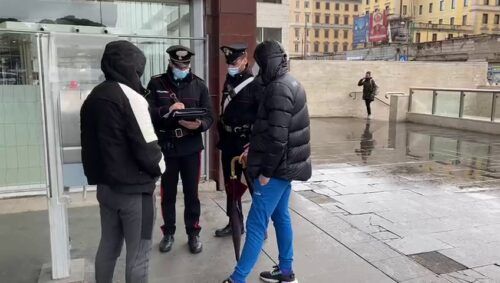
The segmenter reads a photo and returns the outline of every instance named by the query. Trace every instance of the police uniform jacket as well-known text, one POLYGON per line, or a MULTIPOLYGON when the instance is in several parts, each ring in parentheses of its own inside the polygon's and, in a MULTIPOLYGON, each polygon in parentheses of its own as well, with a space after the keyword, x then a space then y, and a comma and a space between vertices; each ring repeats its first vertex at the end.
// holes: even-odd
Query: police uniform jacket
POLYGON ((218 122, 219 141, 217 145, 218 149, 237 155, 242 153, 244 145, 248 143, 250 138, 251 128, 256 118, 259 105, 260 97, 263 91, 263 85, 259 78, 255 78, 251 83, 247 85, 224 107, 224 102, 233 89, 252 76, 250 70, 246 70, 234 77, 227 75, 223 91, 223 95, 221 103, 221 111, 223 111, 218 122))
POLYGON ((147 88, 151 91, 146 97, 149 104, 153 124, 157 133, 160 145, 166 157, 176 157, 188 155, 201 151, 204 147, 201 133, 208 130, 211 126, 213 122, 213 111, 208 89, 203 80, 190 72, 183 80, 174 80, 170 67, 166 73, 152 77, 147 88), (170 106, 175 103, 174 95, 186 108, 207 108, 208 114, 201 119, 201 126, 195 130, 189 130, 181 126, 176 122, 161 118, 168 113, 170 106), (182 129, 183 136, 179 138, 176 135, 178 129, 182 129))

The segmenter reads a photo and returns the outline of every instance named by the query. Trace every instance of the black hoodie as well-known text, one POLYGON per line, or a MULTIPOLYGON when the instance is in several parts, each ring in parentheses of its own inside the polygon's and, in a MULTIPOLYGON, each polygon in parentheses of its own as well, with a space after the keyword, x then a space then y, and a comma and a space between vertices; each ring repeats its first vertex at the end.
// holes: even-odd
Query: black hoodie
POLYGON ((266 86, 252 131, 248 160, 248 170, 250 177, 256 178, 260 175, 288 180, 308 180, 311 176, 309 115, 306 102, 306 92, 300 83, 288 73, 287 58, 285 52, 279 43, 275 41, 265 41, 257 46, 254 57, 260 68, 260 74, 265 85, 266 86))
POLYGON ((101 68, 107 80, 95 87, 83 104, 81 111, 81 128, 82 158, 85 174, 90 185, 98 184, 107 185, 117 192, 126 193, 153 193, 155 186, 155 182, 164 170, 165 165, 149 114, 147 101, 143 97, 144 89, 140 82, 140 77, 143 73, 146 60, 143 52, 131 43, 126 41, 117 41, 107 44, 101 62, 101 68))

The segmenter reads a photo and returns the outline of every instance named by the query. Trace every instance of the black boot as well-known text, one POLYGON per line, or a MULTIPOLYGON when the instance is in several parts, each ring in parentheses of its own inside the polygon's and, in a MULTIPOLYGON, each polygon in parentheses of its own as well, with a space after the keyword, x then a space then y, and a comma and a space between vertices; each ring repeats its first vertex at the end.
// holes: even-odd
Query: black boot
POLYGON ((229 222, 224 228, 218 229, 215 232, 215 237, 226 237, 232 235, 232 230, 231 225, 229 222))
POLYGON ((203 247, 198 235, 189 235, 188 238, 188 243, 190 251, 193 254, 197 254, 201 252, 203 247))
POLYGON ((162 239, 160 242, 159 247, 160 252, 165 253, 170 251, 173 245, 174 241, 174 236, 172 235, 166 234, 162 239))

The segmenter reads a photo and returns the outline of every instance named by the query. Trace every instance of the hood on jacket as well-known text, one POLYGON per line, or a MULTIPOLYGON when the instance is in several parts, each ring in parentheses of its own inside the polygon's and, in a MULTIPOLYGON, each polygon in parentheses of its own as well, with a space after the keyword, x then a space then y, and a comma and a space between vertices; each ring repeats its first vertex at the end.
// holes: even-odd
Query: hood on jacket
POLYGON ((277 78, 288 72, 288 67, 287 56, 285 51, 279 42, 273 40, 265 41, 259 44, 255 49, 254 58, 259 67, 259 73, 265 86, 277 78))
POLYGON ((107 44, 101 61, 101 68, 105 76, 106 80, 115 81, 126 85, 138 92, 142 94, 145 90, 140 79, 144 72, 146 62, 146 58, 141 50, 133 44, 127 41, 121 40, 119 41, 114 41, 107 44))

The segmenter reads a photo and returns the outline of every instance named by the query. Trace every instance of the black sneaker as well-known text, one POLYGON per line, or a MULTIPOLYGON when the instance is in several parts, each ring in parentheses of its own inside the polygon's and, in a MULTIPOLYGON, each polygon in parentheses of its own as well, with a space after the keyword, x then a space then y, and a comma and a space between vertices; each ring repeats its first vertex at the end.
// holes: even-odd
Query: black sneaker
POLYGON ((226 237, 232 235, 232 229, 230 223, 223 228, 219 229, 218 228, 215 232, 215 237, 226 237))
POLYGON ((226 279, 221 283, 234 283, 234 281, 230 278, 228 278, 226 279))
POLYGON ((265 282, 274 283, 288 282, 289 283, 298 283, 298 281, 295 277, 294 273, 287 275, 286 276, 282 274, 278 266, 274 266, 272 271, 268 271, 260 273, 260 279, 265 282))
POLYGON ((172 248, 174 241, 174 236, 168 234, 163 237, 159 244, 159 248, 160 252, 164 253, 169 252, 172 248))

